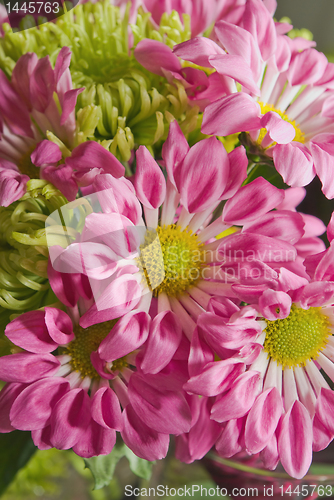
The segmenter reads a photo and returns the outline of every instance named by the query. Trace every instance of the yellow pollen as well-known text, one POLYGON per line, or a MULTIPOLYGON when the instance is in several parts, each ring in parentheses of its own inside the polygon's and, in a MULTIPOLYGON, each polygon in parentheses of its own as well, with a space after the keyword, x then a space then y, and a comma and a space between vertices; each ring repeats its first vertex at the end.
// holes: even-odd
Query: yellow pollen
MULTIPOLYGON (((301 143, 305 142, 304 134, 294 120, 290 120, 287 114, 278 109, 276 109, 273 105, 264 103, 262 102, 258 102, 261 108, 261 112, 263 115, 270 111, 276 112, 282 119, 290 123, 294 127, 295 131, 295 136, 293 140, 301 143)), ((259 136, 257 140, 257 144, 261 146, 261 143, 268 131, 264 128, 261 128, 259 136)), ((276 144, 276 142, 272 142, 266 149, 276 144)))
POLYGON ((286 367, 304 366, 307 360, 318 358, 319 353, 326 345, 331 334, 330 327, 330 322, 327 316, 321 313, 321 307, 312 307, 306 310, 297 307, 293 304, 291 308, 291 312, 287 318, 273 321, 267 321, 266 334, 266 338, 264 344, 264 351, 267 352, 269 357, 286 367))
POLYGON ((32 162, 30 157, 35 148, 33 148, 24 154, 17 164, 21 174, 22 174, 26 175, 30 177, 30 179, 39 179, 40 177, 40 168, 36 167, 32 162))
POLYGON ((183 230, 178 226, 173 224, 161 227, 159 225, 156 230, 148 230, 145 236, 145 241, 140 247, 141 254, 138 260, 138 264, 144 275, 148 285, 153 291, 153 296, 158 296, 161 292, 165 292, 169 296, 176 296, 182 293, 197 282, 200 277, 202 266, 204 260, 203 253, 203 244, 198 241, 198 236, 188 229, 183 230))
MULTIPOLYGON (((92 378, 100 378, 100 377, 91 363, 90 356, 92 352, 97 350, 100 344, 109 333, 118 320, 114 320, 94 325, 93 325, 85 329, 78 325, 74 328, 75 338, 64 350, 62 354, 67 354, 71 356, 71 360, 70 363, 74 371, 80 372, 82 378, 88 377, 92 378)), ((112 370, 115 371, 126 365, 126 360, 122 358, 113 362, 112 366, 112 370)))

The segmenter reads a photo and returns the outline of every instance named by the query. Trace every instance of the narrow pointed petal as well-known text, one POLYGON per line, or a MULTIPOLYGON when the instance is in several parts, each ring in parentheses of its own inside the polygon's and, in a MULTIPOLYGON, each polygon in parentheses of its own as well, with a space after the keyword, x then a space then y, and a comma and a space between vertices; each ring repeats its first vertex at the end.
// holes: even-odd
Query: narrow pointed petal
POLYGON ((166 182, 162 171, 145 146, 140 146, 136 153, 137 164, 136 173, 134 179, 134 185, 139 199, 144 206, 151 209, 155 209, 162 205, 166 195, 166 182))

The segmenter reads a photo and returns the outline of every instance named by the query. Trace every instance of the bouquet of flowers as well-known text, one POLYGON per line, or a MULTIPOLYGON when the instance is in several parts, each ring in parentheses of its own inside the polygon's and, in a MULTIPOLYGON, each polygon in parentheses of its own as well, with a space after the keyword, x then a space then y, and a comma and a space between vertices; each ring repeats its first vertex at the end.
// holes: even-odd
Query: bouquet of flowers
POLYGON ((116 451, 148 462, 165 458, 172 438, 175 458, 188 464, 214 453, 224 459, 242 455, 260 458, 265 469, 275 470, 279 462, 291 478, 304 478, 312 462, 312 453, 325 449, 334 438, 334 216, 327 226, 328 247, 319 237, 327 230, 322 220, 296 209, 307 193, 304 187, 318 175, 325 198, 334 199, 334 67, 310 40, 296 35, 288 21, 275 22, 276 0, 145 0, 121 1, 100 0, 81 3, 20 2, 1 5, 0 70, 0 381, 0 430, 8 448, 22 435, 40 449, 72 450, 94 469, 97 457, 108 459, 116 451), (30 7, 40 3, 48 19, 30 7))

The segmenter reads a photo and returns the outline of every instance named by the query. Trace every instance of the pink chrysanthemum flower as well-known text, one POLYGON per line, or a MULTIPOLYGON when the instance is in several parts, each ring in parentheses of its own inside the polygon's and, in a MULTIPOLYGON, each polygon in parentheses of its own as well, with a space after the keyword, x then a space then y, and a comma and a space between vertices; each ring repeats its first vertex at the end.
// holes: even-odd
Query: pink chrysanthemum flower
POLYGON ((132 185, 127 179, 115 179, 109 175, 100 175, 95 178, 93 185, 103 213, 90 213, 85 219, 82 231, 67 248, 49 247, 54 268, 61 272, 87 274, 95 296, 95 303, 81 318, 80 326, 87 327, 93 324, 114 319, 138 307, 148 312, 151 307, 157 307, 158 313, 171 310, 176 314, 187 337, 191 339, 197 316, 205 310, 212 295, 230 295, 233 283, 240 283, 245 288, 258 284, 266 288, 276 282, 278 275, 271 266, 296 260, 296 251, 290 241, 299 240, 303 233, 303 218, 294 212, 285 212, 279 220, 273 213, 275 230, 278 236, 250 230, 242 234, 238 228, 233 228, 232 234, 216 241, 216 236, 233 226, 247 225, 269 212, 283 201, 285 193, 261 178, 241 187, 246 175, 247 158, 243 147, 238 148, 228 155, 221 142, 214 138, 202 140, 190 148, 176 121, 171 124, 168 138, 164 145, 162 155, 166 166, 167 182, 161 169, 145 147, 140 147, 137 153, 137 168, 132 185), (213 219, 213 213, 222 200, 226 200, 221 216, 213 219), (229 274, 230 267, 235 268, 235 273, 229 274), (286 233, 282 226, 290 228, 286 233))
POLYGON ((69 148, 74 147, 75 129, 76 125, 74 112, 77 96, 84 89, 73 89, 69 68, 71 53, 69 47, 63 47, 59 53, 53 70, 48 56, 39 60, 35 53, 27 53, 18 60, 13 70, 10 82, 0 69, 0 205, 7 206, 18 199, 24 194, 27 181, 31 178, 38 178, 40 172, 32 162, 30 157, 39 142, 46 137, 48 132, 53 134, 69 148))
MULTIPOLYGON (((222 425, 222 432, 216 443, 216 449, 222 456, 230 457, 242 450, 252 453, 260 453, 266 467, 274 470, 279 460, 290 475, 299 478, 305 475, 312 461, 312 450, 320 451, 330 443, 334 435, 334 421, 333 416, 334 394, 327 381, 327 377, 334 381, 334 281, 309 281, 282 271, 280 289, 266 290, 260 298, 258 305, 240 307, 226 298, 211 300, 209 311, 198 318, 198 329, 193 339, 190 356, 190 372, 192 376, 184 388, 189 392, 217 398, 211 409, 211 418, 222 425), (219 356, 220 361, 213 361, 214 352, 219 356)), ((329 267, 325 252, 323 266, 329 267)))
MULTIPOLYGON (((187 379, 186 360, 171 361, 165 369, 154 375, 146 375, 138 369, 136 358, 144 359, 143 348, 150 329, 158 328, 145 312, 135 311, 117 320, 92 326, 86 329, 74 324, 66 313, 58 309, 46 307, 44 311, 34 311, 23 314, 10 323, 6 329, 6 336, 23 351, 0 358, 0 379, 7 382, 0 394, 1 407, 0 414, 0 432, 10 432, 15 429, 30 430, 35 443, 41 450, 53 447, 60 449, 72 448, 79 456, 88 457, 110 453, 116 441, 116 431, 120 431, 124 442, 139 456, 148 460, 161 459, 166 455, 169 443, 169 434, 179 434, 190 431, 191 413, 181 387, 187 379), (123 335, 124 330, 129 333, 131 340, 123 335)), ((76 309, 71 309, 71 315, 77 315, 76 309)))
POLYGON ((310 47, 299 52, 299 41, 293 41, 284 36, 285 25, 275 25, 271 16, 260 0, 248 0, 239 26, 220 20, 214 28, 219 44, 203 37, 185 42, 174 48, 174 53, 183 59, 217 70, 211 76, 211 86, 202 95, 211 101, 204 111, 202 131, 207 134, 213 134, 225 136, 241 132, 248 132, 249 143, 253 146, 253 151, 273 157, 274 165, 286 183, 292 186, 302 186, 308 184, 317 173, 322 183, 324 194, 329 198, 334 197, 334 186, 332 173, 334 162, 333 150, 334 130, 332 121, 333 107, 333 64, 328 62, 325 55, 310 47), (236 66, 241 68, 245 63, 248 67, 248 72, 243 71, 243 80, 234 76, 236 66), (242 92, 237 92, 235 80, 243 84, 242 92), (228 60, 225 51, 230 55, 228 60))

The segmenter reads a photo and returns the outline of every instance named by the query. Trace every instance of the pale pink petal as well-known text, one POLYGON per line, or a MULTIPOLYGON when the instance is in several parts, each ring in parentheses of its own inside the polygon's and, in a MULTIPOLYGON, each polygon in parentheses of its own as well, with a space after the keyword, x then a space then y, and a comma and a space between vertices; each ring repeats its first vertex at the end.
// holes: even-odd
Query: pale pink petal
POLYGON ((231 198, 238 190, 241 186, 242 182, 247 178, 247 172, 248 160, 245 148, 243 146, 239 146, 229 153, 228 157, 230 165, 230 169, 227 184, 221 197, 223 200, 231 198))
POLYGON ((268 288, 259 299, 259 305, 260 311, 265 318, 271 321, 279 319, 287 318, 290 313, 291 303, 292 305, 291 297, 286 293, 282 291, 275 291, 268 288))
POLYGON ((287 73, 288 80, 291 85, 303 85, 312 84, 321 78, 327 66, 328 61, 325 55, 315 49, 310 48, 298 53, 293 57, 287 73))
POLYGON ((232 78, 238 82, 244 87, 256 95, 260 96, 260 90, 254 81, 254 77, 252 72, 248 65, 245 61, 244 58, 238 55, 232 55, 228 54, 226 55, 213 55, 209 57, 209 62, 211 66, 215 68, 218 73, 223 76, 227 76, 232 78))
POLYGON ((245 418, 240 418, 236 419, 232 419, 228 421, 221 435, 218 439, 216 443, 216 449, 219 455, 227 458, 231 457, 242 450, 242 447, 239 441, 240 436, 244 433, 245 418))
POLYGON ((288 242, 294 245, 304 234, 304 219, 302 215, 296 212, 293 212, 289 210, 275 210, 256 219, 255 221, 244 224, 242 232, 248 232, 260 234, 277 238, 288 242))
POLYGON ((284 120, 275 112, 269 110, 261 119, 261 126, 265 128, 268 132, 271 139, 279 144, 285 144, 289 143, 294 139, 295 135, 295 130, 292 124, 284 120))
POLYGON ((330 199, 334 199, 334 156, 330 154, 320 147, 320 145, 311 142, 311 151, 314 162, 315 171, 320 179, 322 184, 322 190, 326 197, 330 199))
POLYGON ((225 51, 218 46, 214 41, 208 38, 202 37, 197 37, 192 39, 175 46, 173 49, 174 54, 175 54, 182 59, 186 60, 203 67, 212 67, 209 61, 209 57, 216 54, 225 55, 225 51))
POLYGON ((315 415, 313 421, 313 451, 320 451, 326 448, 330 443, 333 439, 334 433, 328 430, 322 423, 317 415, 315 415))

